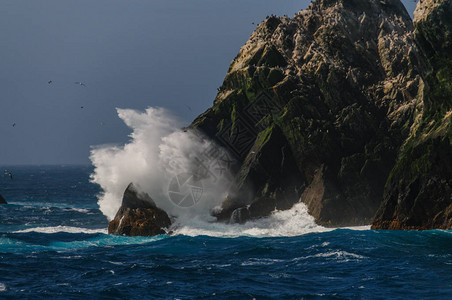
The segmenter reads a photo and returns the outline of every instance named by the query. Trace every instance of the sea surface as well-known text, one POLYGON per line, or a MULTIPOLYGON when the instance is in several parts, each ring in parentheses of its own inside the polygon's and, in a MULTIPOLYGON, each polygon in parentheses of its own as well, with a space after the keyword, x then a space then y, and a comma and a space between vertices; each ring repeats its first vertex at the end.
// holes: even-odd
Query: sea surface
POLYGON ((250 225, 234 225, 231 230, 224 227, 206 223, 195 228, 182 224, 173 236, 131 237, 107 235, 108 219, 99 211, 97 195, 102 191, 89 180, 94 168, 87 166, 4 166, 0 175, 0 192, 10 204, 0 206, 0 299, 151 299, 155 298, 176 299, 452 299, 452 231, 373 231, 369 227, 329 229, 314 225, 304 225, 299 222, 310 222, 309 216, 300 217, 301 209, 250 225), (12 171, 12 180, 8 174, 4 170, 12 171))

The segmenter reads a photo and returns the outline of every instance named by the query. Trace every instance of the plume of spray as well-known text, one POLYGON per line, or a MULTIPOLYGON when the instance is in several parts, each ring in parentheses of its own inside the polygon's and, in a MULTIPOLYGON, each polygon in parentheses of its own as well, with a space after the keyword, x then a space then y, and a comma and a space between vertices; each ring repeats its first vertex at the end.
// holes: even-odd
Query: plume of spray
POLYGON ((118 115, 132 130, 129 142, 123 146, 115 146, 107 145, 95 147, 91 150, 90 158, 95 168, 90 180, 101 186, 103 192, 99 197, 98 203, 101 211, 110 220, 114 217, 121 204, 123 194, 130 181, 142 192, 148 193, 159 207, 166 211, 169 215, 179 218, 190 218, 197 217, 207 220, 211 219, 210 210, 219 205, 224 198, 230 181, 230 175, 226 167, 218 168, 219 163, 226 152, 214 143, 203 137, 199 133, 192 130, 181 130, 182 124, 178 119, 165 109, 148 107, 144 112, 127 109, 117 109, 118 115), (178 203, 176 199, 186 196, 197 203, 178 203))

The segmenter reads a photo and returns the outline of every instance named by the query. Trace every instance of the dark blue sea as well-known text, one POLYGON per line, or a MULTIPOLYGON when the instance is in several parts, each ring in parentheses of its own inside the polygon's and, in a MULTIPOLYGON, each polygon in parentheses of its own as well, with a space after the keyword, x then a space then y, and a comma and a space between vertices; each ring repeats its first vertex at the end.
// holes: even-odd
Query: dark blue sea
MULTIPOLYGON (((0 179, 0 192, 10 204, 0 206, 0 299, 151 299, 155 298, 176 299, 452 299, 452 231, 375 231, 363 228, 324 230, 305 230, 303 234, 284 236, 284 231, 278 234, 252 236, 249 226, 240 235, 240 227, 235 227, 235 233, 223 237, 192 234, 199 231, 182 230, 174 236, 138 237, 113 236, 106 234, 108 220, 99 210, 97 196, 101 190, 89 180, 94 168, 88 166, 8 166, 2 168, 0 179), (12 171, 12 180, 8 174, 4 170, 12 171), (192 232, 187 236, 183 232, 192 232)), ((265 232, 261 226, 272 226, 272 222, 260 223, 260 233, 265 232)))

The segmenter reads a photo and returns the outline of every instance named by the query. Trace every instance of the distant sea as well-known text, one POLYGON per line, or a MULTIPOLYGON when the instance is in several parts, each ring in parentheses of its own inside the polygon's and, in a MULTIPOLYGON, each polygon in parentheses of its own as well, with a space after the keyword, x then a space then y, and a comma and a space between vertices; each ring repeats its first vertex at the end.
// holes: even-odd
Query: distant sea
POLYGON ((300 224, 290 220, 299 216, 295 213, 278 215, 286 221, 284 229, 279 229, 272 220, 244 226, 234 225, 232 231, 223 235, 218 231, 227 227, 201 228, 181 227, 174 236, 130 237, 108 235, 106 230, 108 222, 97 206, 97 195, 101 192, 99 187, 88 180, 93 168, 89 166, 4 166, 0 175, 0 192, 10 204, 0 206, 0 299, 151 299, 155 298, 176 299, 452 299, 452 231, 373 231, 369 227, 330 229, 310 225, 299 231, 300 224), (12 171, 12 180, 3 170, 12 171))

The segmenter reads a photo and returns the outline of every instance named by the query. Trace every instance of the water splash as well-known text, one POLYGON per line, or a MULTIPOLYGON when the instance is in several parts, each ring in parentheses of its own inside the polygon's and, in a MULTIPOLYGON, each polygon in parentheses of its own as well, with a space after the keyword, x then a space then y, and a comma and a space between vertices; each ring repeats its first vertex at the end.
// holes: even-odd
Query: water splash
POLYGON ((138 189, 149 194, 158 206, 173 216, 201 216, 208 219, 212 208, 219 205, 224 197, 230 182, 230 175, 225 168, 221 169, 217 168, 221 161, 219 155, 224 152, 219 146, 205 138, 198 132, 190 130, 181 130, 182 124, 177 118, 163 108, 148 108, 143 112, 127 109, 117 109, 119 117, 133 130, 130 136, 131 140, 124 146, 116 146, 106 145, 93 148, 90 157, 95 169, 91 177, 92 182, 99 184, 103 191, 98 202, 101 211, 111 220, 119 209, 124 191, 131 181, 138 189), (191 199, 194 202, 187 206, 187 199, 191 199))

